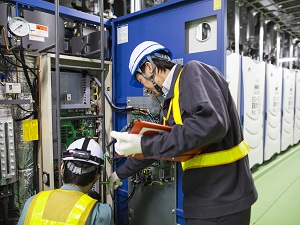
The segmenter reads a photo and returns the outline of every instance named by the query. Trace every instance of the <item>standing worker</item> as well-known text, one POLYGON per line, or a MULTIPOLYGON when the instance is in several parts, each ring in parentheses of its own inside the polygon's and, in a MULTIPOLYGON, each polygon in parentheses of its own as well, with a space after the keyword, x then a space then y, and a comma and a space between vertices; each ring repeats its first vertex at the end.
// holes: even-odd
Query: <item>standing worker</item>
POLYGON ((112 213, 112 210, 109 204, 103 204, 92 198, 86 194, 100 178, 101 167, 103 164, 103 152, 99 145, 95 140, 87 138, 81 138, 81 139, 74 141, 63 154, 60 171, 64 185, 59 189, 48 191, 42 191, 28 199, 25 204, 23 211, 19 220, 18 225, 41 224, 59 224, 98 225, 114 225, 112 213))
POLYGON ((120 132, 112 131, 111 136, 116 139, 115 150, 119 155, 127 156, 142 153, 145 159, 128 158, 126 162, 115 171, 109 178, 111 189, 115 189, 122 184, 122 180, 151 165, 154 161, 148 159, 173 158, 200 147, 207 146, 199 154, 188 160, 181 163, 183 171, 182 190, 184 194, 183 208, 186 225, 250 225, 251 206, 257 199, 257 193, 249 166, 248 157, 249 148, 244 140, 238 114, 226 81, 222 75, 216 68, 195 60, 189 62, 182 66, 171 62, 172 55, 169 49, 153 41, 146 41, 139 44, 132 52, 129 63, 129 69, 132 76, 130 85, 136 87, 143 87, 148 94, 158 96, 163 95, 165 99, 163 109, 165 125, 172 126, 172 131, 149 135, 131 134, 120 132))

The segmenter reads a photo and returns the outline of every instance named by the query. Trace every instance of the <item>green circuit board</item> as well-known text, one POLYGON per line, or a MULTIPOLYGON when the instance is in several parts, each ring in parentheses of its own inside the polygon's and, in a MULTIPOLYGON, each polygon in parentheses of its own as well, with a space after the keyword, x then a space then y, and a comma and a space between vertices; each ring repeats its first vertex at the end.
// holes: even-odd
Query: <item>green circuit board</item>
MULTIPOLYGON (((63 150, 67 148, 72 142, 83 137, 93 138, 95 134, 95 119, 82 119, 78 120, 62 120, 61 125, 61 138, 62 148, 63 150)), ((79 116, 83 116, 87 113, 85 109, 77 109, 75 110, 62 110, 61 112, 61 116, 64 117, 79 116)))

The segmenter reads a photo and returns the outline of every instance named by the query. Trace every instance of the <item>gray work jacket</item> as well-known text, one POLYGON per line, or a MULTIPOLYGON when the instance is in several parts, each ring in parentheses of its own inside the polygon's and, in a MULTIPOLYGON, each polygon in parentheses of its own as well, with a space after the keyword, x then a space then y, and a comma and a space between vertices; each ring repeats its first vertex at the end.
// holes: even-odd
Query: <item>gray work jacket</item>
MULTIPOLYGON (((243 136, 239 118, 235 105, 230 93, 227 82, 219 71, 215 68, 206 64, 194 60, 187 63, 183 68, 180 81, 180 93, 179 102, 183 125, 176 125, 171 115, 167 124, 173 126, 171 132, 161 134, 149 135, 144 135, 141 140, 142 151, 145 158, 167 158, 179 156, 184 152, 192 150, 205 145, 209 146, 202 153, 213 152, 228 149, 237 145, 243 140, 243 136)), ((226 215, 238 212, 249 208, 257 200, 257 193, 254 184, 251 172, 249 168, 248 158, 247 156, 235 162, 224 165, 194 169, 191 169, 184 172, 182 183, 182 190, 184 194, 184 198, 183 209, 185 218, 212 218, 226 215)), ((152 160, 128 159, 122 166, 117 169, 117 175, 123 179, 146 167, 152 163, 152 160)), ((174 84, 178 75, 181 66, 177 65, 173 76, 171 88, 165 100, 163 109, 165 116, 174 93, 174 84)))

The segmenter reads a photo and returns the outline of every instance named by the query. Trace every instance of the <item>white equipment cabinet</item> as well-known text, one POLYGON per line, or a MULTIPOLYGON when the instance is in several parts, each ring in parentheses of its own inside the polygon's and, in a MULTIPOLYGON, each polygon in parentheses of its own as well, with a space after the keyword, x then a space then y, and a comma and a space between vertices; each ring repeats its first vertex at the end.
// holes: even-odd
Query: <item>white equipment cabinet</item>
POLYGON ((249 163, 251 168, 255 165, 263 164, 263 151, 264 129, 264 103, 265 81, 265 63, 263 62, 254 60, 248 57, 242 57, 242 88, 243 98, 241 104, 243 106, 241 110, 241 114, 243 119, 243 127, 244 139, 248 144, 250 148, 249 159, 249 163))
POLYGON ((300 70, 295 70, 295 108, 294 125, 294 133, 293 144, 297 144, 300 140, 300 70))
POLYGON ((227 51, 226 62, 226 80, 228 83, 230 91, 236 105, 238 112, 240 112, 240 92, 241 72, 241 57, 239 54, 230 52, 231 51, 227 51))
POLYGON ((282 119, 281 140, 281 151, 285 151, 288 147, 293 145, 293 141, 294 119, 294 109, 295 87, 295 74, 294 72, 289 70, 289 69, 284 68, 283 71, 283 92, 282 109, 283 113, 282 114, 282 119))
POLYGON ((266 64, 266 100, 265 109, 266 113, 265 126, 265 132, 264 155, 264 161, 268 160, 274 155, 280 153, 280 138, 281 126, 282 94, 282 67, 277 67, 271 64, 266 64))

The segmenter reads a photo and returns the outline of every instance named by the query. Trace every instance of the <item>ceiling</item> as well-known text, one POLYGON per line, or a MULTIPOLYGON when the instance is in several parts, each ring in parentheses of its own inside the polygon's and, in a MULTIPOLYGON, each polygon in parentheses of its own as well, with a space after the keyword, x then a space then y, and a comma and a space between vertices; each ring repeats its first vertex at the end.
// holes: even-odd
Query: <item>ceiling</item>
POLYGON ((253 8, 264 16, 266 20, 270 20, 279 25, 279 30, 283 32, 287 32, 296 42, 300 41, 300 0, 236 0, 247 5, 253 8))

